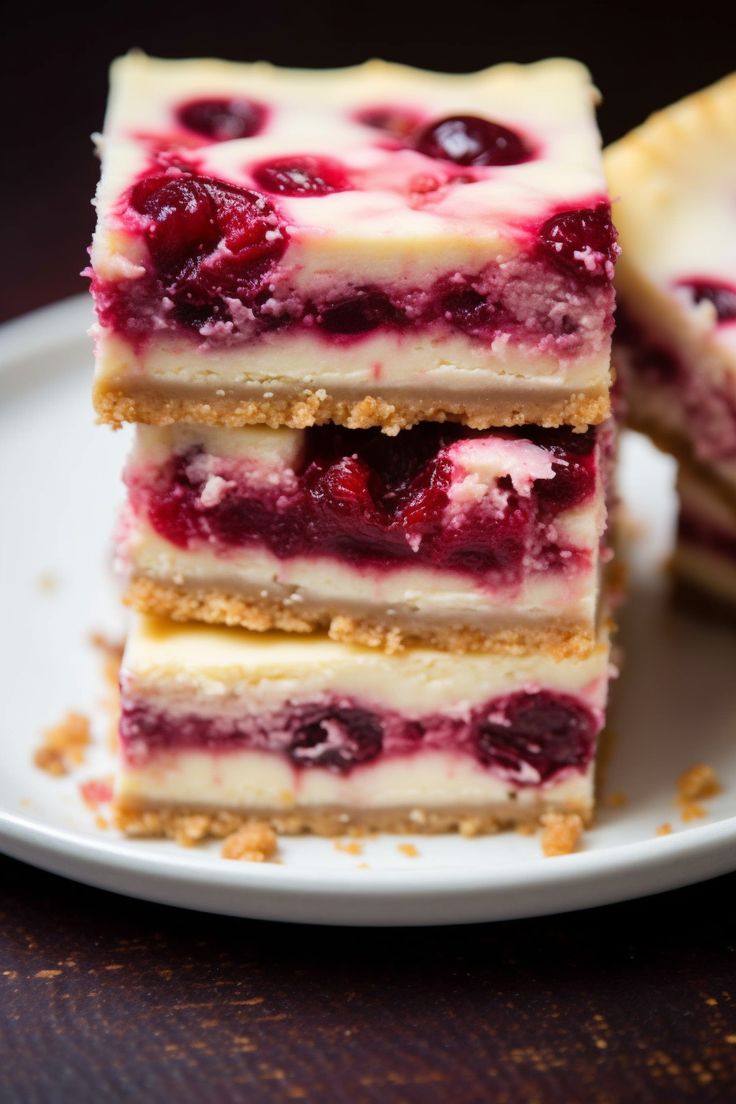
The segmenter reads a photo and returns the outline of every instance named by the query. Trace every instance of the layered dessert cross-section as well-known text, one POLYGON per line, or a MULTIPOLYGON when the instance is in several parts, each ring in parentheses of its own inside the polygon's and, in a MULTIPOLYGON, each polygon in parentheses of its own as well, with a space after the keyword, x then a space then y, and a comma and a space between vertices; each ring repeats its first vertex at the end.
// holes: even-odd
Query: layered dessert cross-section
POLYGON ((470 426, 596 424, 608 416, 615 243, 593 109, 595 93, 584 66, 559 58, 526 66, 504 65, 466 76, 430 73, 378 62, 343 70, 312 72, 212 61, 157 61, 135 53, 114 63, 110 104, 101 143, 103 169, 96 199, 98 222, 91 253, 92 285, 97 309, 95 405, 102 421, 165 424, 181 421, 232 427, 254 424, 300 428, 330 421, 356 428, 379 426, 390 433, 421 420, 459 420, 470 426))
POLYGON ((658 113, 605 152, 605 163, 612 193, 620 199, 615 208, 624 253, 617 272, 618 310, 614 362, 625 383, 629 421, 680 460, 681 512, 674 566, 678 574, 721 597, 734 596, 734 529, 736 525, 736 211, 733 200, 736 189, 736 76, 732 76, 658 113))
POLYGON ((603 724, 609 674, 609 646, 604 632, 587 657, 457 655, 418 647, 390 657, 379 650, 337 643, 321 635, 262 634, 137 618, 127 644, 121 675, 122 701, 116 799, 120 826, 134 835, 176 834, 182 817, 225 817, 229 828, 240 818, 264 818, 281 831, 336 834, 353 825, 396 831, 439 831, 459 829, 470 834, 535 820, 546 812, 573 812, 590 819, 597 738, 603 724))
POLYGON ((547 651, 560 655, 590 652, 595 646, 604 566, 610 558, 608 518, 615 444, 612 421, 584 432, 535 428, 474 431, 454 424, 422 423, 391 438, 376 429, 350 430, 330 425, 303 430, 262 428, 224 429, 191 426, 139 427, 126 472, 128 501, 119 532, 118 559, 129 579, 129 602, 143 612, 265 630, 274 628, 302 632, 326 628, 332 637, 395 650, 417 640, 447 650, 547 651))

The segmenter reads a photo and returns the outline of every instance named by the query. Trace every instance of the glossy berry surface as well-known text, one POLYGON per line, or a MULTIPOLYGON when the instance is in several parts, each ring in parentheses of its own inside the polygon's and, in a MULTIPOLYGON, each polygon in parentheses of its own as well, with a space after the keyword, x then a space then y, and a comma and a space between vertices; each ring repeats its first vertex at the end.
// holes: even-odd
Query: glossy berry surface
POLYGON ((329 158, 304 155, 305 156, 283 157, 260 163, 252 171, 253 177, 258 187, 270 193, 298 197, 321 196, 350 189, 351 185, 347 173, 339 161, 329 158))
POLYGON ((539 241, 544 254, 558 266, 574 275, 592 280, 611 279, 615 262, 619 251, 616 242, 616 232, 613 225, 608 204, 602 203, 593 208, 567 211, 553 216, 544 222, 539 231, 539 241))
POLYGON ((357 290, 353 295, 333 302, 322 308, 317 315, 317 323, 322 331, 335 336, 358 336, 382 327, 396 327, 402 324, 402 315, 400 311, 383 292, 368 288, 357 290))
POLYGON ((130 195, 130 206, 147 221, 145 232, 156 274, 183 322, 201 322, 228 316, 223 297, 238 298, 247 303, 259 292, 271 267, 283 254, 287 243, 286 234, 270 201, 261 194, 193 173, 169 172, 146 176, 134 186, 130 195))
POLYGON ((478 757, 483 764, 494 768, 518 782, 545 782, 565 768, 582 768, 591 760, 598 727, 596 718, 583 703, 567 695, 543 691, 531 692, 521 691, 492 703, 490 711, 476 720, 475 737, 478 757))
POLYGON ((502 125, 480 117, 463 115, 445 118, 431 123, 420 131, 416 139, 416 147, 419 152, 429 157, 447 160, 462 166, 502 166, 520 163, 531 159, 532 151, 522 137, 516 132, 502 125))
POLYGON ((178 123, 199 136, 218 142, 252 137, 262 129, 266 119, 267 112, 263 106, 251 100, 243 98, 210 98, 194 100, 179 107, 176 113, 178 123))
POLYGON ((718 323, 729 322, 736 319, 736 288, 724 283, 701 280, 681 280, 677 285, 689 290, 695 303, 698 304, 704 301, 711 303, 715 309, 718 323))

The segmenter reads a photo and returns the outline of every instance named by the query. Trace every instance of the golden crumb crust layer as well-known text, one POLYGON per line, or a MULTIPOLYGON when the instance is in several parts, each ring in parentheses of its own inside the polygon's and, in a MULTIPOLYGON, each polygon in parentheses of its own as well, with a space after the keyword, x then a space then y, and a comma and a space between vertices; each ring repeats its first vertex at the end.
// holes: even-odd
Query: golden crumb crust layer
POLYGON ((476 429, 534 424, 546 427, 571 426, 582 431, 588 426, 604 422, 610 416, 610 399, 608 389, 559 395, 553 398, 489 396, 487 400, 437 399, 397 399, 392 401, 368 395, 354 400, 334 397, 321 390, 288 398, 266 400, 222 396, 206 400, 201 397, 159 394, 111 389, 99 383, 94 388, 93 401, 99 421, 117 427, 129 422, 156 425, 184 423, 236 428, 251 425, 300 429, 330 422, 354 429, 378 427, 390 436, 421 421, 456 421, 476 429))
POLYGON ((657 448, 673 457, 683 466, 692 470, 699 481, 705 485, 719 497, 729 509, 736 511, 736 488, 714 474, 707 464, 698 460, 694 455, 691 443, 684 435, 664 428, 648 418, 637 416, 633 410, 627 418, 627 424, 633 429, 647 436, 657 448))
POLYGON ((203 807, 132 805, 119 802, 114 809, 115 825, 128 836, 140 838, 171 838, 187 846, 208 838, 224 838, 255 821, 269 824, 277 833, 285 835, 311 834, 328 837, 372 832, 437 834, 454 831, 468 837, 490 834, 524 825, 536 828, 551 814, 576 815, 586 827, 592 820, 592 807, 579 802, 562 802, 541 798, 533 805, 520 809, 512 800, 486 808, 454 808, 426 810, 415 808, 365 810, 322 808, 282 811, 252 810, 234 811, 203 807))
POLYGON ((275 629, 298 633, 326 630, 332 640, 378 648, 390 655, 400 653, 407 645, 424 644, 451 653, 484 652, 493 655, 522 655, 544 653, 560 659, 589 656, 596 647, 597 637, 593 629, 562 622, 532 627, 501 627, 490 632, 450 625, 400 625, 394 617, 388 624, 379 619, 359 618, 317 609, 304 610, 275 600, 238 595, 221 589, 186 587, 139 576, 131 580, 125 598, 126 603, 140 613, 157 615, 181 622, 194 621, 245 628, 251 631, 264 632, 275 629))

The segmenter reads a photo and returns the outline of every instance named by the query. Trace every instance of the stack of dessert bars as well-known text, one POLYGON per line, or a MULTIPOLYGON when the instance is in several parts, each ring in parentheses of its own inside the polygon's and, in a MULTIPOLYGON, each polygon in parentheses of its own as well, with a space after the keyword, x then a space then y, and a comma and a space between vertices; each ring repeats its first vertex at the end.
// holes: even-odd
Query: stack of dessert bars
POLYGON ((135 53, 116 63, 104 135, 92 269, 97 314, 95 404, 102 422, 137 424, 117 547, 135 614, 123 660, 117 802, 120 825, 131 834, 176 834, 182 819, 196 814, 200 833, 218 834, 258 817, 284 832, 366 829, 482 832, 559 813, 590 820, 594 766, 610 676, 608 570, 615 436, 610 414, 610 351, 616 247, 594 118, 595 91, 585 68, 566 59, 497 67, 470 75, 444 75, 375 62, 345 70, 313 72, 210 61, 156 61, 135 53))

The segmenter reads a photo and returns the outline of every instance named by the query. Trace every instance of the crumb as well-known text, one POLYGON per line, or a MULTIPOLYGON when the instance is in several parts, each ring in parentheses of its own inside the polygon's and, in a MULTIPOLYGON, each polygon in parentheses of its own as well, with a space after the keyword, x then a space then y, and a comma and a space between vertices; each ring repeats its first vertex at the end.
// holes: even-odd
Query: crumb
POLYGON ((109 822, 106 818, 101 815, 97 815, 95 819, 95 824, 98 829, 102 830, 106 830, 109 826, 109 822))
POLYGON ((85 750, 91 741, 89 718, 80 712, 69 711, 64 719, 58 724, 43 730, 43 745, 36 750, 33 759, 34 765, 52 775, 61 776, 68 774, 72 767, 84 763, 85 750))
POLYGON ((59 969, 44 969, 36 972, 35 977, 38 978, 50 979, 55 978, 61 975, 62 971, 59 969))
POLYGON ((334 848, 338 851, 355 856, 361 855, 363 852, 363 845, 354 840, 352 841, 344 841, 339 839, 334 841, 334 848))
POLYGON ((717 1006, 718 1002, 716 998, 712 997, 705 998, 706 1005, 713 1006, 717 1006))
POLYGON ((519 835, 528 837, 534 835, 537 830, 537 824, 532 821, 525 821, 520 823, 516 827, 516 831, 519 835))
POLYGON ((89 642, 91 646, 101 653, 103 673, 106 683, 117 692, 118 686, 119 672, 123 654, 124 646, 122 642, 112 640, 99 631, 94 631, 89 634, 89 642))
POLYGON ((51 571, 41 573, 36 580, 36 585, 38 590, 43 593, 52 593, 59 589, 59 578, 51 571))
POLYGON ((683 804, 714 796, 721 792, 721 786, 713 769, 709 764, 701 763, 692 766, 679 776, 677 784, 677 801, 683 804))
POLYGON ((681 820, 686 823, 696 819, 700 819, 706 816, 707 810, 701 805, 695 802, 681 802, 680 807, 681 820))
POLYGON ((558 856, 572 853, 577 850, 583 833, 583 823, 581 817, 575 813, 564 814, 550 812, 541 817, 541 821, 543 828, 541 836, 541 845, 543 853, 546 857, 558 856))
POLYGON ((223 858, 245 861, 258 862, 268 861, 275 855, 278 845, 278 837, 269 824, 263 821, 253 821, 244 825, 225 838, 220 852, 223 858))
POLYGON ((668 822, 663 822, 656 830, 656 834, 659 836, 663 836, 668 835, 672 833, 672 825, 668 822))
POLYGON ((177 823, 174 838, 179 845, 185 847, 190 847, 204 839, 208 835, 210 827, 210 818, 204 814, 192 814, 180 818, 177 823))
POLYGON ((113 796, 113 778, 111 776, 101 779, 91 779, 79 785, 80 794, 84 802, 92 811, 96 811, 99 805, 107 803, 111 801, 113 796))
POLYGON ((363 863, 357 864, 356 869, 363 869, 365 870, 370 869, 370 865, 365 862, 361 862, 363 863))
POLYGON ((725 1041, 730 1045, 736 1044, 736 1034, 730 1034, 725 1036, 725 1041))
POLYGON ((405 843, 397 844, 397 850, 407 857, 412 858, 418 857, 420 853, 415 844, 408 842, 405 843))
POLYGON ((628 796, 622 791, 612 791, 605 799, 605 803, 608 808, 615 809, 619 809, 625 807, 628 803, 628 796))

